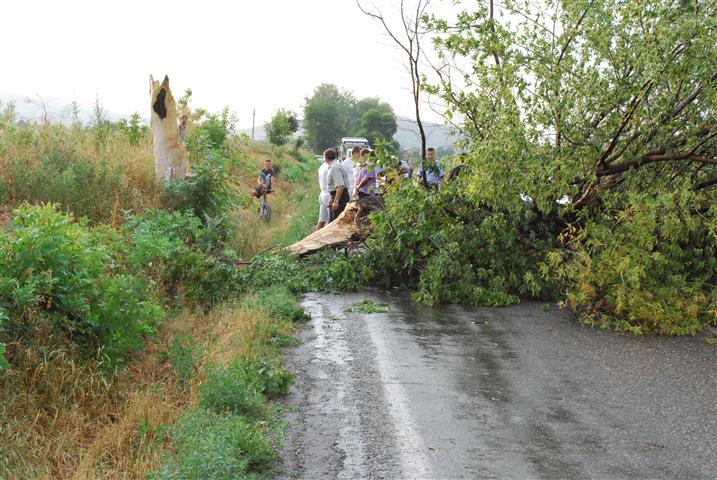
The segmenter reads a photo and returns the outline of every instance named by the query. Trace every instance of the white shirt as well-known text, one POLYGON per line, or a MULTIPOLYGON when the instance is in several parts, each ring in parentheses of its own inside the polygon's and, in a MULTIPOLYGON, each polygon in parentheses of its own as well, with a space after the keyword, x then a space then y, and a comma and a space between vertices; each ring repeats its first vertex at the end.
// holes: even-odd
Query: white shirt
POLYGON ((354 171, 355 165, 352 157, 348 156, 341 163, 342 166, 347 175, 348 179, 348 184, 349 182, 348 189, 349 195, 352 195, 354 190, 355 184, 355 178, 354 171))
POLYGON ((318 177, 320 189, 319 202, 323 207, 327 207, 330 201, 330 194, 328 190, 328 178, 329 168, 328 164, 324 161, 320 166, 318 170, 318 177))
POLYGON ((324 160, 318 170, 318 176, 319 184, 321 192, 328 192, 328 181, 327 176, 328 178, 329 167, 328 165, 324 160))

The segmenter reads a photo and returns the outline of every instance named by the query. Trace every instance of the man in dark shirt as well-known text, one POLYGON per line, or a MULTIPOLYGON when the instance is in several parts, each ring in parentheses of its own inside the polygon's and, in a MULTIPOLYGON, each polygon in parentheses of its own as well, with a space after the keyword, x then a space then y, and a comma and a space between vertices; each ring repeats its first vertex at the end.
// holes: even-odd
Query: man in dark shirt
POLYGON ((271 160, 267 159, 264 164, 264 168, 259 173, 257 180, 257 185, 254 190, 250 194, 255 197, 260 198, 264 194, 272 193, 274 190, 274 173, 271 160))

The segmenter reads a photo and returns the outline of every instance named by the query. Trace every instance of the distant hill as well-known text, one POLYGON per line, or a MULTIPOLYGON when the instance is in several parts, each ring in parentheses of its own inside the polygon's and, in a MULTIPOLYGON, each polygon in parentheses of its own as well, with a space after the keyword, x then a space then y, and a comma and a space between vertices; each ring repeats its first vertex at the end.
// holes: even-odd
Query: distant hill
MULTIPOLYGON (((415 148, 420 148, 420 140, 418 134, 417 124, 415 120, 403 117, 398 117, 397 122, 398 128, 394 138, 404 150, 415 148)), ((452 135, 448 126, 427 122, 423 122, 424 128, 427 138, 427 146, 437 148, 446 147, 450 146, 460 138, 456 135, 452 135)), ((259 141, 266 140, 266 132, 263 124, 255 126, 254 138, 259 141)), ((251 128, 237 130, 238 134, 244 133, 251 136, 251 128)), ((303 135, 303 129, 300 127, 297 135, 303 135)))

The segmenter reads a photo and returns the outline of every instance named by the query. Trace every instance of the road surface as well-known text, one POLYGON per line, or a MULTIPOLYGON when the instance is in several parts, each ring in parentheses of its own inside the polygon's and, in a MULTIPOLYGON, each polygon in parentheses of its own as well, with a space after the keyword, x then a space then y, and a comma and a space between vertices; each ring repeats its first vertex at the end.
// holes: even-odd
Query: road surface
POLYGON ((554 306, 545 311, 535 302, 502 309, 443 306, 431 309, 412 302, 407 295, 367 292, 350 295, 309 294, 302 301, 313 317, 300 334, 303 344, 287 352, 287 364, 297 377, 287 400, 289 425, 283 455, 283 478, 328 479, 392 478, 438 479, 717 479, 717 348, 704 338, 635 337, 582 327, 554 306), (347 311, 364 298, 389 303, 388 314, 365 314, 347 311))

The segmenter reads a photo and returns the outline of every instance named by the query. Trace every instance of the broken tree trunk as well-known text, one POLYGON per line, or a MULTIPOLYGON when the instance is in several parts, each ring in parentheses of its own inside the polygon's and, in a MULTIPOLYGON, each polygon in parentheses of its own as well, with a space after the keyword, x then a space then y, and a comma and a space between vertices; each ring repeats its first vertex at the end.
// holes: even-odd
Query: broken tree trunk
POLYGON ((383 197, 367 197, 354 202, 348 203, 345 209, 338 218, 321 229, 312 233, 302 240, 293 244, 289 248, 289 252, 296 255, 303 255, 317 251, 324 248, 341 246, 353 241, 361 240, 367 237, 370 232, 370 222, 367 214, 383 208, 383 197))
POLYGON ((186 149, 180 142, 179 137, 176 104, 169 87, 169 80, 167 75, 161 84, 150 76, 151 118, 150 122, 154 143, 155 172, 157 181, 166 181, 183 178, 187 175, 186 149))

